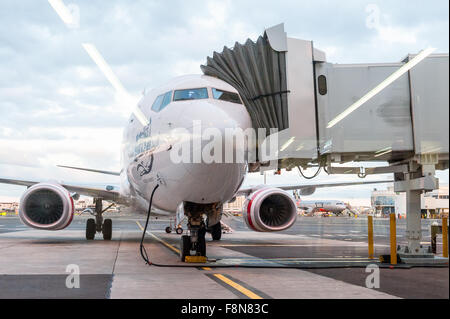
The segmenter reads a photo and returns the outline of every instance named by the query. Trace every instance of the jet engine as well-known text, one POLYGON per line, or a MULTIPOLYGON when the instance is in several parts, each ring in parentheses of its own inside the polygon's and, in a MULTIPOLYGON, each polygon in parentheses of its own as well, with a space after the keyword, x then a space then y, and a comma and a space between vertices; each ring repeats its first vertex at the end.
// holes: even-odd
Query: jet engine
POLYGON ((297 210, 296 205, 292 197, 286 192, 277 188, 266 187, 258 190, 248 196, 244 203, 243 210, 243 216, 246 223, 249 228, 255 231, 263 232, 280 231, 287 229, 295 223, 297 216, 297 210))
POLYGON ((58 184, 54 183, 39 183, 30 187, 21 197, 19 208, 19 216, 22 222, 26 225, 34 228, 48 230, 58 230, 63 229, 71 223, 74 213, 74 205, 73 200, 70 194, 65 188, 58 184))

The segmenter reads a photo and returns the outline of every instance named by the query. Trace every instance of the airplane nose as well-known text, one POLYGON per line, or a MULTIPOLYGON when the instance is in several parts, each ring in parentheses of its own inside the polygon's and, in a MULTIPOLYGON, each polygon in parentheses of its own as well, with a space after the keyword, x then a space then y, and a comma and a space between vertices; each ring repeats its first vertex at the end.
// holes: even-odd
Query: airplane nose
POLYGON ((190 190, 186 195, 184 200, 200 203, 206 203, 219 202, 231 198, 242 180, 245 173, 245 149, 241 149, 238 157, 238 143, 230 144, 230 135, 234 142, 234 137, 229 133, 234 130, 243 131, 251 127, 251 121, 244 105, 225 103, 216 103, 208 101, 193 104, 183 114, 184 118, 188 116, 193 120, 189 130, 190 135, 189 146, 184 151, 189 150, 189 161, 184 161, 184 166, 189 180, 190 190))
POLYGON ((240 157, 245 151, 245 146, 241 142, 247 143, 245 138, 252 134, 251 130, 252 126, 250 117, 244 105, 211 101, 205 101, 198 103, 193 103, 190 107, 183 115, 190 118, 193 122, 188 125, 191 136, 190 140, 191 144, 190 149, 192 163, 203 163, 207 164, 216 163, 230 163, 236 160, 236 153, 239 152, 240 157))
POLYGON ((202 123, 205 128, 216 128, 222 130, 227 129, 233 129, 240 128, 244 130, 252 127, 250 117, 244 105, 217 101, 207 101, 196 105, 196 107, 192 109, 192 119, 198 118, 202 119, 202 123))

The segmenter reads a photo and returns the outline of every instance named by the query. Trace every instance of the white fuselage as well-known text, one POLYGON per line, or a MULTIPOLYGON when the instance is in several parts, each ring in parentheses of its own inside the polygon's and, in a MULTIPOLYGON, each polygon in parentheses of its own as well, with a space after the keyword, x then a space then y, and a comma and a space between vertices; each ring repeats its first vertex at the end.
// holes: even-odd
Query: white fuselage
POLYGON ((340 213, 346 209, 347 209, 347 205, 341 201, 337 200, 310 200, 306 201, 302 200, 298 200, 297 203, 297 207, 308 212, 316 212, 320 211, 323 212, 327 212, 340 213))
POLYGON ((235 89, 227 83, 212 77, 199 76, 185 76, 173 79, 165 85, 144 95, 138 105, 150 123, 144 127, 133 114, 124 132, 122 151, 123 170, 121 176, 121 182, 124 193, 132 198, 135 208, 141 211, 147 211, 150 195, 154 187, 159 183, 160 186, 153 200, 154 207, 171 213, 176 211, 179 204, 186 201, 201 204, 222 203, 231 199, 239 188, 246 174, 246 163, 207 163, 202 159, 194 163, 192 157, 198 141, 203 147, 205 143, 200 137, 186 132, 193 133, 197 125, 202 125, 202 132, 209 127, 218 129, 222 132, 227 128, 239 128, 246 129, 252 126, 250 117, 244 105, 215 99, 212 94, 212 88, 237 93, 235 89), (174 92, 178 90, 206 88, 208 92, 208 98, 174 101, 174 92), (184 144, 189 145, 187 149, 191 155, 191 161, 174 162, 172 153, 175 147, 184 144), (171 102, 158 112, 151 109, 157 97, 171 91, 171 102))

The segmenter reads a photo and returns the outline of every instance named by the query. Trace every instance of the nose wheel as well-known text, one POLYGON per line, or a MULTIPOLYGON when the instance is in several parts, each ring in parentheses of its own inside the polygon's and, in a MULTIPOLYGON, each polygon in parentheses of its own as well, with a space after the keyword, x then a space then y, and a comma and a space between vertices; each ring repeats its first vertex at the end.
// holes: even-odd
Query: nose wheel
POLYGON ((213 240, 217 240, 217 241, 221 239, 222 231, 222 229, 221 222, 218 222, 218 223, 211 227, 211 235, 213 240))
POLYGON ((185 262, 187 256, 201 256, 206 257, 206 239, 205 241, 206 228, 201 217, 196 219, 192 218, 189 218, 188 225, 189 235, 185 235, 181 236, 180 248, 180 261, 185 262), (200 222, 198 221, 200 218, 200 222))

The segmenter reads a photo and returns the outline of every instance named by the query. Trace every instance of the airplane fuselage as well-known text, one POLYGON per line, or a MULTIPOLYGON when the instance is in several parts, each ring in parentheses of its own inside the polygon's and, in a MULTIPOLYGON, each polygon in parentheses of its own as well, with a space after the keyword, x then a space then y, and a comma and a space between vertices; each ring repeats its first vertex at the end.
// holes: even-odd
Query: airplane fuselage
POLYGON ((341 201, 337 200, 311 200, 303 201, 305 200, 300 200, 296 203, 299 208, 308 212, 325 212, 342 213, 346 208, 347 210, 347 205, 341 201))

